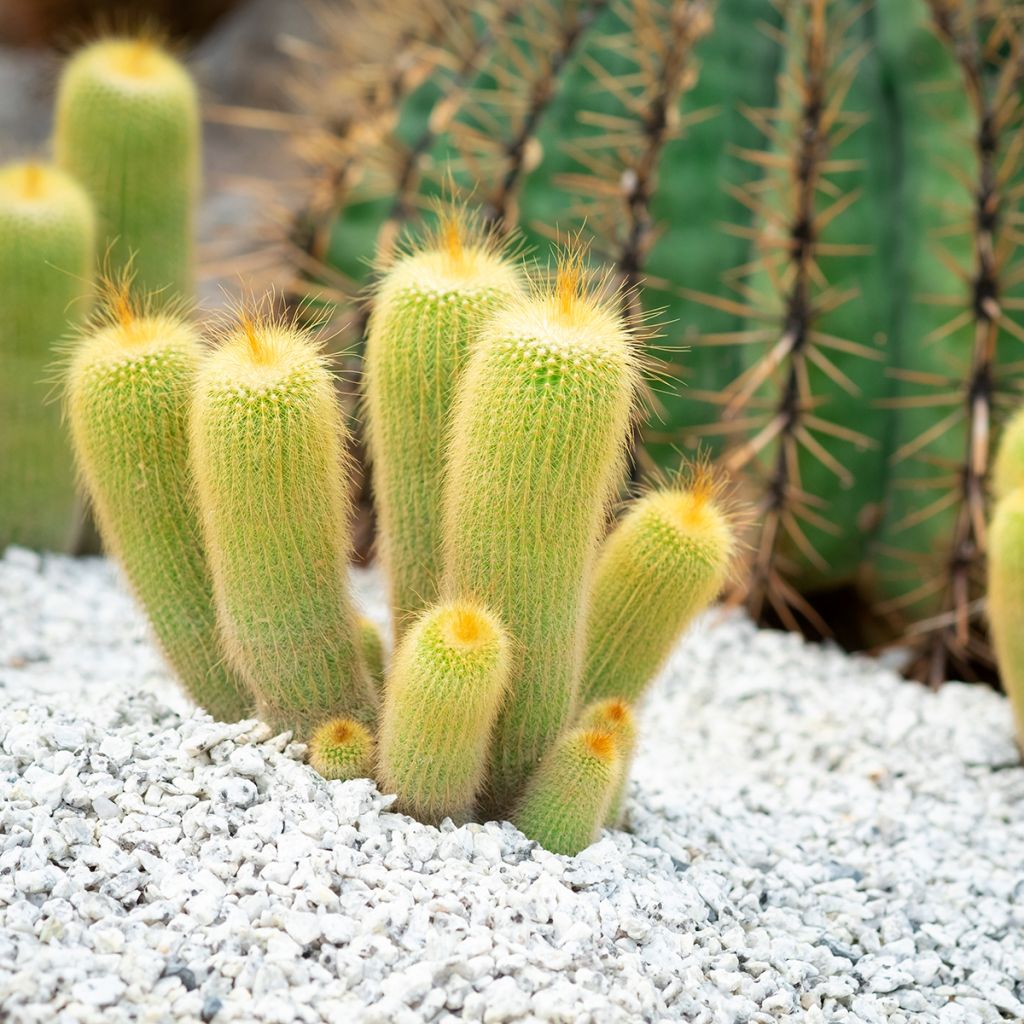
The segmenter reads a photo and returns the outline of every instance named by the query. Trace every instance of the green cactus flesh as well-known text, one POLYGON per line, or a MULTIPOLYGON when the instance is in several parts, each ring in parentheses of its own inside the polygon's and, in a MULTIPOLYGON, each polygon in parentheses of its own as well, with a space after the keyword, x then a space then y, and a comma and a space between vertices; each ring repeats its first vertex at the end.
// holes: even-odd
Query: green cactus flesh
POLYGON ((595 569, 588 612, 586 651, 581 687, 585 702, 615 696, 634 703, 642 696, 688 623, 715 598, 725 582, 734 546, 730 523, 708 480, 699 480, 692 489, 681 486, 652 492, 634 502, 629 511, 604 542, 595 569))
POLYGON ((11 543, 52 550, 67 548, 74 528, 75 484, 72 456, 60 420, 60 404, 52 400, 50 380, 56 344, 86 312, 91 290, 94 224, 90 203, 78 185, 61 172, 46 165, 30 162, 0 167, 0 364, 0 405, 2 420, 0 439, 0 550, 11 543))
POLYGON ((512 817, 513 824, 528 837, 553 853, 574 856, 595 841, 600 828, 607 817, 622 774, 622 755, 615 737, 607 731, 580 728, 562 735, 544 758, 531 779, 512 817))
POLYGON ((398 793, 399 807, 423 821, 436 822, 447 816, 460 821, 470 812, 485 781, 486 762, 493 728, 506 690, 509 668, 509 643, 501 626, 490 613, 472 604, 457 601, 428 609, 410 628, 399 645, 388 675, 380 729, 380 780, 383 791, 398 793))
POLYGON ((328 721, 318 727, 309 739, 309 765, 327 780, 344 781, 372 776, 374 760, 374 746, 373 737, 363 725, 351 719, 337 718, 328 721))
POLYGON ((199 370, 191 422, 193 462, 221 629, 229 659, 245 676, 256 697, 259 713, 275 727, 305 738, 321 721, 339 716, 371 721, 375 700, 361 648, 357 619, 349 594, 350 510, 345 475, 345 432, 332 381, 317 344, 303 332, 283 324, 245 319, 237 329, 230 330, 199 370))
POLYGON ((1012 707, 1019 745, 1024 749, 1024 630, 1020 627, 1024 618, 1024 487, 1018 487, 996 503, 989 532, 988 589, 987 602, 988 616, 1000 677, 1012 707))
POLYGON ((586 294, 578 264, 571 260, 561 265, 555 290, 512 305, 489 322, 472 354, 454 412, 445 516, 446 562, 450 591, 491 607, 509 632, 514 648, 510 695, 497 725, 488 793, 497 808, 508 808, 522 783, 573 712, 578 689, 586 580, 609 504, 620 483, 637 375, 630 340, 614 310, 586 294))
POLYGON ((518 269, 483 237, 477 237, 451 214, 440 237, 403 258, 385 275, 377 291, 366 346, 364 386, 368 417, 368 440, 378 514, 380 550, 389 580, 396 638, 419 612, 437 599, 442 572, 442 497, 445 448, 452 401, 475 334, 486 317, 520 292, 518 269))
POLYGON ((163 652, 192 698, 216 718, 232 722, 249 714, 252 701, 244 682, 225 664, 218 640, 211 579, 203 551, 200 523, 190 476, 188 430, 190 398, 203 350, 196 331, 179 316, 136 311, 121 294, 85 333, 74 348, 66 382, 66 407, 81 474, 87 486, 106 548, 118 559, 147 614, 163 652))
POLYGON ((199 178, 199 124, 197 91, 187 71, 177 60, 146 38, 109 38, 89 45, 73 56, 62 73, 57 99, 54 145, 57 163, 81 182, 94 201, 98 216, 98 251, 103 269, 116 279, 130 263, 139 294, 153 293, 156 303, 170 303, 193 295, 193 225, 199 178))

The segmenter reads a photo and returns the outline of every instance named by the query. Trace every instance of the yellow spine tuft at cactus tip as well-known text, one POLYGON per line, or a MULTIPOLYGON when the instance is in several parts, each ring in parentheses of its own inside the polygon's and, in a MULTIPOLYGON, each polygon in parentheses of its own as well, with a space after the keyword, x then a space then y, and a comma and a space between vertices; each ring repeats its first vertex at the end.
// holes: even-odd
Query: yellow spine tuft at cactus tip
POLYGON ((398 646, 387 680, 380 732, 380 788, 398 795, 400 808, 424 821, 437 822, 447 816, 460 820, 470 812, 483 785, 490 738, 508 684, 509 646, 504 630, 488 611, 472 603, 454 602, 428 609, 410 628, 398 646))
POLYGON ((340 781, 372 777, 374 754, 374 741, 368 730, 358 722, 345 718, 337 718, 329 721, 318 727, 309 740, 309 765, 327 780, 340 781))
POLYGON ((346 433, 331 378, 317 342, 306 332, 284 323, 244 315, 238 325, 227 331, 198 374, 191 423, 193 462, 222 633, 231 662, 242 672, 256 696, 259 713, 275 727, 305 737, 322 721, 339 715, 371 722, 376 703, 363 654, 357 617, 349 595, 350 503, 345 471, 346 433))
POLYGON ((62 73, 57 97, 54 148, 57 163, 81 182, 97 207, 99 255, 114 275, 132 265, 135 288, 160 305, 191 297, 193 282, 193 225, 200 177, 200 126, 197 89, 185 67, 152 38, 112 37, 94 42, 73 55, 62 73))
POLYGON ((419 612, 437 599, 442 572, 442 498, 446 435, 455 394, 475 335, 488 317, 521 293, 520 270, 490 237, 481 233, 461 211, 446 212, 435 236, 404 256, 385 274, 378 286, 366 344, 364 385, 370 454, 374 469, 374 490, 379 515, 381 556, 388 572, 396 638, 419 612))
POLYGON ((537 290, 492 316, 473 349, 453 413, 445 512, 446 565, 451 592, 473 597, 494 610, 515 643, 511 693, 497 725, 489 782, 492 812, 508 812, 523 784, 575 710, 581 660, 581 629, 588 577, 598 539, 623 475, 624 457, 639 375, 633 343, 614 300, 604 301, 592 291, 579 254, 571 254, 562 260, 553 290, 537 290))
POLYGON ((586 705, 577 723, 577 727, 607 732, 615 738, 622 760, 622 767, 619 780, 609 806, 606 823, 610 825, 617 825, 622 817, 622 809, 630 764, 636 748, 637 732, 635 717, 629 704, 620 698, 609 698, 586 705))
POLYGON ((225 663, 218 638, 211 577, 203 549, 200 521, 190 474, 188 429, 191 394, 205 350, 195 329, 177 313, 148 313, 143 303, 128 298, 126 287, 108 287, 100 309, 72 350, 66 383, 66 408, 77 458, 106 548, 118 559, 149 617, 164 654, 196 702, 218 719, 233 721, 248 715, 252 701, 244 682, 225 663))
POLYGON ((620 741, 614 733, 598 728, 578 728, 561 736, 543 760, 528 785, 521 801, 513 815, 512 821, 525 835, 553 853, 575 855, 595 841, 600 828, 607 818, 621 779, 623 761, 620 741))
POLYGON ((582 686, 585 701, 617 696, 633 703, 640 698, 689 622, 717 596, 727 577, 735 545, 730 513, 722 499, 710 468, 700 463, 691 471, 689 481, 654 491, 636 500, 601 548, 593 580, 588 614, 586 654, 582 686))

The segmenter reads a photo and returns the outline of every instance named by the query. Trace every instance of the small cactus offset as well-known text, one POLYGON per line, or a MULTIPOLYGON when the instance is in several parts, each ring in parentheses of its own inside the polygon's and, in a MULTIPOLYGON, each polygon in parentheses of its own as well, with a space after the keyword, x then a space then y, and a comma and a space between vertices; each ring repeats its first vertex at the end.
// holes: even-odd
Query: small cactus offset
POLYGON ((306 332, 282 322, 245 317, 227 332, 199 370, 191 415, 192 459, 222 634, 230 662, 243 674, 255 695, 258 710, 275 728, 292 729, 302 738, 323 721, 340 715, 370 722, 376 701, 363 654, 356 614, 349 595, 350 509, 344 471, 345 431, 329 371, 316 341, 306 332))
POLYGON ((471 811, 485 781, 485 772, 492 731, 509 682, 510 645, 502 627, 487 610, 462 601, 429 608, 409 629, 396 652, 388 677, 380 728, 380 782, 387 791, 398 793, 400 808, 423 820, 462 819, 471 811))
POLYGON ((623 817, 623 805, 630 767, 637 743, 637 730, 635 717, 628 702, 618 698, 607 698, 587 705, 580 716, 576 727, 607 732, 614 737, 622 758, 622 768, 617 786, 610 802, 606 823, 612 826, 617 825, 623 817))
POLYGON ((445 529, 447 580, 451 592, 476 599, 493 609, 516 642, 513 666, 514 688, 498 722, 488 788, 499 807, 509 805, 523 781, 575 711, 581 666, 581 614, 585 606, 586 582, 605 517, 621 481, 638 376, 632 340, 615 306, 592 293, 577 252, 562 259, 553 291, 538 291, 493 316, 476 343, 455 406, 451 435, 445 529))
POLYGON ((60 404, 49 400, 55 346, 87 312, 91 294, 95 226, 90 202, 80 187, 64 173, 48 165, 32 161, 0 166, 0 408, 3 420, 0 435, 0 550, 10 543, 55 550, 69 547, 76 527, 73 458, 60 422, 60 404))
POLYGON ((534 773, 512 818, 513 822, 527 837, 535 840, 551 852, 574 856, 592 843, 607 818, 620 782, 623 766, 623 751, 615 735, 605 730, 580 728, 569 732, 559 738, 534 773))
POLYGON ((697 464, 688 483, 657 489, 636 500, 604 543, 600 551, 591 590, 583 677, 583 700, 590 701, 616 696, 632 703, 640 698, 689 622, 716 597, 724 585, 735 546, 729 512, 720 497, 714 478, 706 465, 697 464))
POLYGON ((473 338, 486 316, 521 293, 519 267, 504 256, 493 240, 473 227, 464 215, 446 215, 437 237, 398 260, 380 282, 367 335, 364 386, 367 404, 368 444, 374 472, 374 490, 378 512, 380 552, 388 573, 396 639, 421 610, 437 600, 442 573, 442 499, 445 449, 450 410, 473 338))
POLYGON ((370 776, 373 772, 374 756, 374 741, 371 734, 364 725, 352 719, 335 717, 317 728, 309 740, 309 764, 324 778, 333 781, 346 781, 370 776))
POLYGON ((187 70, 170 54, 149 37, 117 37, 99 40, 76 53, 64 69, 58 90, 54 147, 58 164, 81 182, 95 203, 98 216, 98 252, 108 271, 115 276, 130 264, 134 270, 134 286, 158 305, 193 295, 193 226, 199 181, 199 123, 197 90, 187 70))
POLYGON ((118 559, 147 614, 165 656, 194 700, 218 719, 232 721, 245 717, 253 704, 246 685, 224 661, 217 634, 212 583, 202 544, 199 512, 190 474, 188 433, 190 398, 204 350, 196 331, 179 313, 151 313, 140 299, 129 300, 125 289, 113 289, 74 347, 66 378, 66 408, 77 458, 107 549, 118 559))

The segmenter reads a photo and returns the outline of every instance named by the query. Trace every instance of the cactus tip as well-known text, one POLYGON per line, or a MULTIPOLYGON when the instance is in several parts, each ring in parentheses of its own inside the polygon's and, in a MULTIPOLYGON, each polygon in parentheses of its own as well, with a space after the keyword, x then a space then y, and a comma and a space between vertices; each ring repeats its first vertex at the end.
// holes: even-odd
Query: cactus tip
POLYGON ((464 226, 457 211, 450 209, 443 214, 441 224, 441 235, 442 247, 448 261, 450 271, 454 273, 465 271, 466 255, 463 237, 464 226))
POLYGON ((459 605, 452 607, 446 617, 445 630, 448 639, 456 648, 469 649, 480 647, 493 640, 495 636, 494 627, 487 617, 471 605, 459 605))
POLYGON ((568 320, 573 318, 579 301, 584 293, 585 280, 584 253, 582 246, 574 243, 565 248, 559 257, 556 270, 555 292, 559 315, 568 320))
POLYGON ((601 729, 592 729, 584 732, 581 738, 582 743, 587 752, 597 760, 606 764, 613 763, 617 752, 615 737, 611 732, 601 729))

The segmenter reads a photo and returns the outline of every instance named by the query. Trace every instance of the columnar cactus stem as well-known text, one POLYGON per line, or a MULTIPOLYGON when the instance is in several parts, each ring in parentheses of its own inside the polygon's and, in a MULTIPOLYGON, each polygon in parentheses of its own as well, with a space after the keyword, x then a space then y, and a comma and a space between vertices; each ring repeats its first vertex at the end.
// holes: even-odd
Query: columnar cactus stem
POLYGON ((63 173, 44 164, 30 162, 0 167, 0 420, 0 550, 11 542, 50 550, 67 547, 73 530, 75 494, 71 453, 61 425, 59 403, 49 402, 47 379, 54 356, 54 346, 86 311, 90 293, 95 230, 92 209, 82 189, 63 173))
POLYGON ((99 254, 115 277, 131 262, 138 293, 152 293, 157 304, 191 296, 193 284, 193 224, 199 177, 199 120, 196 88, 183 65, 147 38, 110 38, 91 44, 72 57, 61 77, 56 110, 55 152, 58 163, 83 184, 95 203, 99 217, 99 254))
POLYGON ((588 617, 586 655, 582 677, 583 698, 589 701, 618 696, 632 703, 640 698, 690 621, 717 595, 726 580, 734 544, 729 515, 716 495, 714 482, 706 467, 698 467, 689 486, 680 485, 654 491, 637 500, 601 547, 593 582, 588 617))
POLYGON ((581 623, 588 574, 609 504, 620 481, 638 374, 630 338, 614 305, 601 302, 588 289, 578 256, 570 256, 559 267, 555 289, 512 304, 489 322, 472 352, 453 415, 445 524, 446 560, 451 592, 474 598, 496 611, 515 645, 511 695, 498 721, 488 792, 498 811, 510 808, 520 788, 575 709, 581 656, 581 623))
POLYGON ((637 738, 636 721, 629 704, 618 698, 609 698, 586 705, 577 723, 578 728, 608 732, 614 737, 622 758, 622 768, 617 786, 610 802, 606 823, 613 826, 619 823, 622 818, 625 792, 628 781, 629 770, 635 750, 637 738))
POLYGON ((614 735, 606 731, 583 728, 564 734, 544 758, 528 785, 521 802, 513 815, 513 823, 526 835, 553 853, 575 855, 592 843, 608 815, 622 773, 622 755, 614 735))
POLYGON ((382 689, 385 675, 385 657, 383 641, 379 631, 374 622, 364 616, 358 616, 358 628, 363 656, 369 677, 374 687, 378 692, 382 689))
POLYGON ((191 425, 193 462, 222 633, 229 658, 251 684, 260 714, 277 729, 291 729, 302 738, 325 720, 339 715, 369 721, 375 701, 361 647, 356 615, 349 596, 350 506, 345 479, 345 432, 332 381, 316 342, 307 334, 286 324, 244 318, 199 369, 191 425))
POLYGON ((225 663, 218 641, 211 580, 203 551, 200 524, 189 470, 188 427, 190 397, 203 351, 198 335, 182 317, 171 313, 151 314, 128 301, 124 292, 114 292, 73 351, 66 384, 66 407, 82 477, 86 483, 106 547, 117 557, 148 615, 163 652, 193 699, 217 719, 232 721, 248 715, 252 702, 244 683, 225 663))
POLYGON ((1014 713, 1018 741, 1024 750, 1024 612, 1024 486, 1020 486, 997 502, 989 530, 988 587, 987 606, 990 629, 1001 679, 1014 713))
POLYGON ((430 608, 414 623, 398 646, 388 677, 380 731, 380 779, 382 790, 398 793, 400 807, 422 820, 436 822, 447 816, 458 820, 469 813, 483 784, 490 738, 508 682, 509 644, 501 626, 490 613, 472 603, 456 602, 430 608))
POLYGON ((326 779, 340 781, 371 777, 373 772, 374 750, 373 738, 367 729, 358 722, 347 718, 337 718, 328 721, 316 729, 309 741, 309 764, 326 779))
POLYGON ((492 240, 452 213, 446 215, 439 236, 399 260, 383 279, 378 289, 366 343, 365 372, 369 451, 374 467, 374 489, 379 517, 381 554, 388 573, 396 639, 420 611, 437 600, 442 570, 442 497, 445 446, 451 406, 472 340, 485 318, 521 292, 518 267, 505 257, 492 240))

